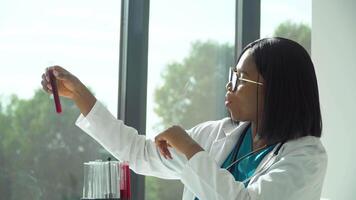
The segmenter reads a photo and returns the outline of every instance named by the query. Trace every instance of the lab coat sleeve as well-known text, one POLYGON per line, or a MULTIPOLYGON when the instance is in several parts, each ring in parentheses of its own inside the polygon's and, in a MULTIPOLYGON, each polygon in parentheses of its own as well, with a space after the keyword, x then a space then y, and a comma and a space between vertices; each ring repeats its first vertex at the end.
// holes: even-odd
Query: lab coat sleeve
POLYGON ((158 178, 173 179, 179 179, 179 176, 187 160, 185 156, 171 148, 170 149, 173 159, 168 160, 161 156, 153 141, 148 139, 143 135, 139 135, 136 129, 125 125, 123 121, 116 119, 98 100, 86 117, 80 115, 76 122, 76 125, 93 138, 109 152, 115 157, 121 161, 129 161, 130 168, 134 171, 139 174, 160 177, 158 178))
POLYGON ((201 151, 194 155, 187 163, 183 170, 181 180, 187 188, 195 194, 199 199, 210 200, 228 200, 232 199, 237 200, 296 200, 298 199, 315 200, 320 198, 320 193, 312 191, 314 187, 321 189, 326 166, 324 155, 316 155, 312 157, 298 154, 283 158, 279 161, 273 164, 266 173, 258 177, 257 181, 253 182, 246 189, 242 182, 235 181, 234 177, 226 170, 219 167, 214 159, 205 151, 201 151))

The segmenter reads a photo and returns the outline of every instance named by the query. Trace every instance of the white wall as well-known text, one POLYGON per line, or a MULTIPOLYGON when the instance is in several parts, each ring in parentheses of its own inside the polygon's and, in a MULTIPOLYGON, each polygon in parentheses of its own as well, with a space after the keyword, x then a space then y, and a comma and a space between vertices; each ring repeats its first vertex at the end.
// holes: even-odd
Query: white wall
POLYGON ((328 169, 322 195, 323 198, 334 200, 356 200, 356 130, 355 132, 356 118, 356 0, 313 0, 312 5, 312 56, 317 73, 319 85, 324 128, 322 139, 327 150, 329 157, 328 169))

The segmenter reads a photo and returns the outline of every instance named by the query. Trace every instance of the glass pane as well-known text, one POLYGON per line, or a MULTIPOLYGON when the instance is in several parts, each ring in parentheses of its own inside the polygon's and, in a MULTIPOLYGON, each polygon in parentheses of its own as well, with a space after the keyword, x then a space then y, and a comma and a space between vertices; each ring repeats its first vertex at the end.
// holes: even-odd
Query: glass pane
POLYGON ((59 115, 55 113, 53 99, 41 90, 41 75, 47 66, 56 64, 63 66, 81 79, 81 81, 88 85, 98 98, 104 102, 112 113, 117 113, 117 94, 119 49, 120 1, 109 0, 104 2, 83 0, 73 1, 66 0, 58 1, 35 0, 29 1, 14 0, 2 2, 0 9, 0 67, 1 71, 0 92, 0 199, 16 200, 21 199, 49 199, 53 200, 80 199, 82 194, 83 170, 83 162, 98 159, 104 159, 109 155, 96 142, 77 128, 74 123, 79 114, 73 103, 65 99, 61 98, 63 113, 59 115))
POLYGON ((261 38, 266 37, 270 37, 275 36, 287 38, 295 41, 302 45, 310 54, 311 52, 311 3, 313 3, 309 0, 261 0, 261 30, 260 32, 261 38))
MULTIPOLYGON (((234 64, 235 10, 235 1, 231 0, 219 1, 206 0, 202 1, 174 1, 152 0, 150 6, 148 76, 147 107, 147 137, 153 139, 156 134, 172 125, 180 125, 188 129, 203 121, 220 119, 228 115, 224 105, 225 87, 228 77, 228 68, 234 64)), ((173 200, 182 198, 182 184, 178 181, 168 181, 150 177, 146 177, 145 197, 147 200, 168 199, 173 200)))

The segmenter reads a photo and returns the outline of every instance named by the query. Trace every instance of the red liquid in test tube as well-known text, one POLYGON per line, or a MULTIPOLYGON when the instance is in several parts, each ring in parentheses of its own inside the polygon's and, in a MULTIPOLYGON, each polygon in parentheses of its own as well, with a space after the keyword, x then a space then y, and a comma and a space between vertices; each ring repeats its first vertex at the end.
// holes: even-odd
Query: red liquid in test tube
POLYGON ((55 76, 53 75, 53 71, 51 68, 49 71, 50 83, 52 88, 52 92, 54 97, 55 106, 56 110, 57 113, 61 113, 62 111, 60 100, 59 98, 57 85, 55 76))
POLYGON ((120 172, 121 176, 120 183, 120 200, 131 200, 130 180, 130 171, 129 166, 127 162, 123 162, 125 163, 120 164, 120 168, 121 168, 120 172))

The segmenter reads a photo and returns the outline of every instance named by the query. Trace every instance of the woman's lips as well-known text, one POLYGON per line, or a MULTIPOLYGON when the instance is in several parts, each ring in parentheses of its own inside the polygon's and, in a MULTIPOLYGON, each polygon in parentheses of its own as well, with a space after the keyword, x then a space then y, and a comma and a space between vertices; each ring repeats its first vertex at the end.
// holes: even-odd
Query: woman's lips
POLYGON ((228 100, 230 99, 230 95, 231 95, 229 91, 225 94, 225 106, 228 107, 230 105, 232 101, 228 100))

